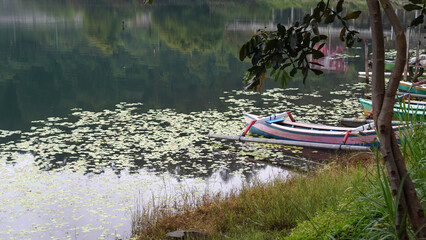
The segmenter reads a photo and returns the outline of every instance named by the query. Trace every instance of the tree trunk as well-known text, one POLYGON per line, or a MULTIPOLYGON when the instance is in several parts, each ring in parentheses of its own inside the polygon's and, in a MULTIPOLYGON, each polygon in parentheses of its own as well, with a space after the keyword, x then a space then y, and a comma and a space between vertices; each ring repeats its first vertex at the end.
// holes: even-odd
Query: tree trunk
MULTIPOLYGON (((395 136, 392 133, 392 145, 393 155, 399 172, 399 176, 401 179, 405 176, 407 177, 403 183, 403 191, 408 210, 408 215, 414 232, 417 232, 416 237, 421 238, 426 238, 426 219, 424 215, 423 209, 417 196, 413 182, 407 172, 406 165, 397 143, 395 136)), ((404 70, 404 66, 407 60, 406 57, 407 46, 403 27, 392 6, 388 0, 380 0, 383 8, 391 24, 394 28, 397 42, 397 53, 394 70, 389 83, 386 95, 393 99, 389 99, 389 109, 393 109, 394 97, 404 70)))
POLYGON ((404 32, 400 22, 388 0, 380 0, 383 8, 387 16, 395 30, 397 45, 397 54, 395 62, 395 67, 388 85, 388 89, 385 89, 384 74, 384 46, 382 22, 380 8, 378 0, 367 0, 370 16, 372 35, 373 56, 372 95, 375 122, 380 141, 380 149, 385 161, 387 171, 392 193, 397 204, 395 224, 397 233, 400 231, 399 239, 407 239, 406 225, 404 221, 404 215, 407 210, 414 232, 417 232, 417 237, 421 238, 424 237, 426 228, 422 228, 426 222, 420 202, 416 194, 414 186, 408 175, 403 183, 403 190, 399 199, 397 197, 402 178, 407 175, 405 163, 397 143, 396 138, 392 130, 392 124, 393 108, 396 91, 403 72, 406 61, 406 40, 404 32))
POLYGON ((397 197, 398 189, 400 185, 400 179, 397 167, 393 157, 392 142, 392 133, 391 122, 393 110, 393 99, 391 99, 392 105, 390 109, 386 106, 390 105, 385 101, 389 101, 389 97, 385 97, 385 88, 384 73, 385 69, 384 64, 384 40, 381 13, 379 3, 377 0, 367 0, 370 15, 372 38, 373 53, 372 60, 372 97, 373 113, 376 129, 377 127, 380 143, 380 149, 384 158, 392 193, 394 197, 394 201, 399 203, 395 210, 396 210, 395 226, 397 233, 401 229, 400 239, 408 239, 406 231, 406 226, 404 221, 404 213, 406 209, 405 198, 401 198, 402 201, 398 201, 397 197))

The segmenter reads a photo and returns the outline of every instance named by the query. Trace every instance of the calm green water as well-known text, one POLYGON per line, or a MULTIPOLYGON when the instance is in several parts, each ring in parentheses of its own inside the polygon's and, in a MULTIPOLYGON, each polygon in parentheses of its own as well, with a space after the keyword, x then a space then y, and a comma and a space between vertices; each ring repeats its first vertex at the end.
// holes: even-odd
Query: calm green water
MULTIPOLYGON (((272 177, 287 177, 291 172, 285 167, 309 168, 305 158, 320 159, 328 155, 314 150, 287 147, 277 148, 252 144, 230 143, 207 139, 207 133, 240 135, 245 125, 240 114, 245 110, 261 114, 270 114, 290 110, 298 120, 336 124, 341 117, 356 117, 363 113, 357 99, 365 94, 364 80, 357 76, 357 71, 363 71, 363 49, 359 46, 351 50, 345 49, 337 39, 338 27, 324 28, 331 36, 326 52, 331 58, 324 59, 325 75, 310 77, 304 86, 298 77, 284 90, 270 80, 261 95, 242 91, 242 76, 249 65, 238 60, 239 47, 259 28, 280 22, 286 24, 300 18, 310 8, 301 9, 296 6, 277 6, 264 1, 222 1, 212 2, 158 1, 152 6, 145 6, 135 1, 40 1, 2 0, 0 4, 0 239, 110 239, 130 237, 132 213, 138 205, 167 196, 183 197, 182 192, 227 191, 253 179, 266 181, 272 177)), ((367 39, 369 26, 367 18, 353 23, 367 39)), ((389 47, 394 47, 390 28, 385 29, 389 47)))

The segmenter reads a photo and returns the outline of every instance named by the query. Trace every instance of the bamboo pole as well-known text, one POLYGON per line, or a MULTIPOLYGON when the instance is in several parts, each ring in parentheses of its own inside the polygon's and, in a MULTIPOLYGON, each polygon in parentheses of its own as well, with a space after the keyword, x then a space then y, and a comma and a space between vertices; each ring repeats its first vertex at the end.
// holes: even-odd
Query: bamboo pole
POLYGON ((207 137, 214 138, 243 141, 249 142, 253 142, 284 145, 296 146, 316 148, 327 149, 341 150, 364 151, 371 151, 371 148, 366 146, 343 145, 333 144, 320 143, 306 142, 298 141, 284 140, 274 139, 260 138, 250 137, 234 136, 218 134, 209 134, 207 137))
MULTIPOLYGON (((409 45, 410 41, 407 41, 407 45, 406 60, 403 76, 404 76, 404 81, 407 81, 407 73, 409 65, 409 45)), ((410 39, 410 28, 407 28, 406 32, 407 30, 406 36, 407 34, 407 39, 410 39)))
POLYGON ((368 59, 369 55, 368 44, 367 40, 364 39, 365 56, 364 61, 365 59, 365 74, 366 82, 368 85, 369 81, 369 68, 368 59))
MULTIPOLYGON (((340 120, 340 124, 347 126, 354 127, 360 124, 365 124, 370 123, 375 121, 372 119, 367 119, 349 118, 341 118, 340 120)), ((402 121, 392 121, 392 125, 400 125, 407 124, 406 122, 402 121)))
MULTIPOLYGON (((416 56, 415 65, 416 65, 414 74, 412 82, 416 82, 416 81, 418 77, 419 69, 420 66, 419 61, 419 52, 421 44, 421 25, 419 25, 418 28, 419 29, 418 34, 418 44, 416 50, 416 56)), ((416 18, 419 12, 417 9, 416 14, 416 18)))

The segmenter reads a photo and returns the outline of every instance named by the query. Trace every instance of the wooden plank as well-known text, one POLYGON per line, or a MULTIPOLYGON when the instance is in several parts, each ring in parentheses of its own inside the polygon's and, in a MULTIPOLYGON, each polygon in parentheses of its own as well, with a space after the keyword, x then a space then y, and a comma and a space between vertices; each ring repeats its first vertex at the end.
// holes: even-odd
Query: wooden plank
POLYGON ((273 139, 263 138, 232 136, 228 135, 216 134, 209 134, 208 137, 214 138, 243 141, 250 142, 255 142, 273 144, 287 145, 296 146, 316 148, 327 149, 341 150, 364 151, 371 151, 371 148, 366 146, 343 145, 333 144, 319 143, 307 142, 297 141, 285 140, 273 139))

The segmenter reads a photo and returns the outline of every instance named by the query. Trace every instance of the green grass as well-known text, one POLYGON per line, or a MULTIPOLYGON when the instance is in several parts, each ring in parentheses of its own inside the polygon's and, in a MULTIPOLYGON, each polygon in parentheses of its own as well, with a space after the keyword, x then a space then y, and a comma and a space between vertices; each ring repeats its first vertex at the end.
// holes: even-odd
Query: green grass
MULTIPOLYGON (((354 199, 343 199, 338 205, 332 206, 318 212, 315 217, 307 221, 300 222, 297 227, 293 229, 290 235, 287 239, 399 239, 399 230, 395 226, 396 208, 397 204, 392 196, 384 165, 381 161, 380 155, 376 152, 376 160, 375 169, 370 170, 366 175, 366 182, 355 187, 358 188, 358 196, 354 199)), ((402 131, 400 137, 405 136, 401 142, 401 150, 409 170, 410 176, 414 183, 421 202, 426 209, 425 193, 426 185, 424 180, 426 176, 426 143, 426 127, 422 118, 419 123, 406 113, 403 118, 410 126, 402 131)), ((409 227, 408 232, 410 238, 415 239, 414 234, 409 227)))
POLYGON ((375 171, 373 168, 365 169, 366 173, 365 181, 361 184, 354 186, 355 191, 351 196, 353 198, 342 198, 339 204, 331 206, 322 210, 318 211, 314 218, 307 221, 300 222, 297 227, 293 229, 290 235, 287 239, 291 240, 298 239, 396 239, 396 233, 393 221, 395 213, 394 209, 393 198, 387 185, 387 179, 382 168, 380 162, 375 166, 379 168, 375 171))
POLYGON ((335 165, 307 175, 297 175, 288 180, 278 179, 269 183, 258 183, 243 187, 241 191, 237 194, 232 193, 223 198, 206 196, 196 208, 184 207, 178 214, 161 210, 172 206, 163 205, 155 210, 155 214, 150 214, 146 211, 140 211, 138 216, 138 230, 133 232, 141 239, 163 239, 167 232, 179 229, 196 229, 208 233, 212 239, 220 239, 224 237, 232 239, 281 239, 285 236, 300 222, 313 218, 318 211, 338 204, 343 197, 349 198, 357 191, 351 186, 362 184, 364 178, 363 169, 354 167, 346 167, 335 165))

